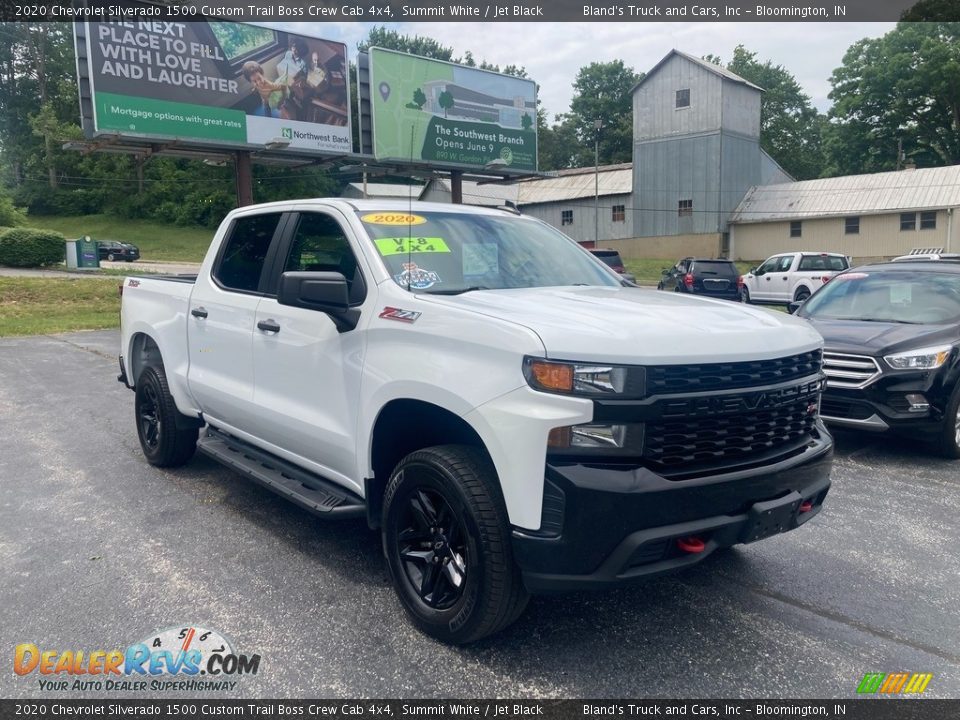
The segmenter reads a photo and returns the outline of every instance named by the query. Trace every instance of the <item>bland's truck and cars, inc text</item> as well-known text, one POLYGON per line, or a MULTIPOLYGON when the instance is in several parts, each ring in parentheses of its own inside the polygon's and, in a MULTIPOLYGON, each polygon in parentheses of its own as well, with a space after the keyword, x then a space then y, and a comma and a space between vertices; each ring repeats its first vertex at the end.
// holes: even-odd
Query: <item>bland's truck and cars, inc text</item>
POLYGON ((324 518, 364 517, 379 532, 396 592, 415 625, 436 638, 461 644, 495 633, 518 618, 530 594, 615 586, 692 565, 716 550, 795 529, 819 513, 830 486, 832 439, 820 419, 822 339, 805 320, 744 305, 636 288, 549 225, 503 210, 444 205, 335 200, 301 200, 240 208, 224 219, 196 277, 128 277, 122 289, 121 380, 136 392, 134 415, 147 461, 159 466, 181 466, 198 449, 324 518))

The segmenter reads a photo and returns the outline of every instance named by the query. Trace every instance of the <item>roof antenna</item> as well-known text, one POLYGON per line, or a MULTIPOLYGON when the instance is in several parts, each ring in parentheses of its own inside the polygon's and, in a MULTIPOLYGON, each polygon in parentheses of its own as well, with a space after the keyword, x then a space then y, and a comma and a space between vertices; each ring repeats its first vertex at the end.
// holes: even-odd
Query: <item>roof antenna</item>
MULTIPOLYGON (((411 267, 412 263, 412 223, 413 219, 412 206, 412 193, 408 191, 408 233, 407 237, 408 261, 406 271, 407 287, 407 291, 410 292, 412 275, 411 267)), ((411 121, 409 154, 411 168, 413 163, 414 129, 414 123, 411 121)))

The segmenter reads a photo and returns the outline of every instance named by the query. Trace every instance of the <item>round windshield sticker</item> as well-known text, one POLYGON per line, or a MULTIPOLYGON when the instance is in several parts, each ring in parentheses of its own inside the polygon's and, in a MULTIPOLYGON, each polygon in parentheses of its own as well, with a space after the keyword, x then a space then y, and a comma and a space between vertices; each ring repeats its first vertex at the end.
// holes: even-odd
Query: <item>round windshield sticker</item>
POLYGON ((402 263, 403 271, 394 276, 395 281, 400 285, 415 290, 425 290, 442 281, 436 272, 423 269, 418 267, 416 263, 402 263))
POLYGON ((376 213, 369 213, 362 216, 361 221, 368 224, 391 226, 403 226, 424 224, 428 221, 424 217, 412 214, 392 212, 380 212, 376 213))

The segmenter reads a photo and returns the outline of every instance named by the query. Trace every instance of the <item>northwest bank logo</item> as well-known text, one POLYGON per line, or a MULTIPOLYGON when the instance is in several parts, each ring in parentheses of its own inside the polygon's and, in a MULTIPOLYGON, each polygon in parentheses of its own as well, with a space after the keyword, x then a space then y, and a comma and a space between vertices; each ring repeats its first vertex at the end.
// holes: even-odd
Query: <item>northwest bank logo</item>
POLYGON ((282 137, 289 140, 293 140, 293 132, 292 128, 287 127, 283 127, 281 130, 282 137))
POLYGON ((857 688, 857 694, 910 695, 916 695, 924 692, 932 679, 933 673, 913 673, 902 672, 898 673, 866 673, 857 688))
POLYGON ((182 626, 161 630, 123 650, 66 650, 44 649, 33 643, 17 644, 14 654, 14 672, 20 676, 36 675, 41 690, 116 690, 120 691, 155 690, 233 690, 237 683, 232 677, 258 674, 261 658, 260 654, 242 654, 235 651, 232 641, 217 631, 195 626, 182 626))

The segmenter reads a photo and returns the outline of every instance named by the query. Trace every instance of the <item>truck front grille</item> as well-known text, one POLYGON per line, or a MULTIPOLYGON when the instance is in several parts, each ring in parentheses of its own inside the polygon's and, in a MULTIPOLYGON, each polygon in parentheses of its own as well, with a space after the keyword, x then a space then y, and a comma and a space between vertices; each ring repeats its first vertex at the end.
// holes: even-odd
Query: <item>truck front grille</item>
POLYGON ((692 477, 709 471, 749 464, 754 461, 781 458, 801 449, 809 442, 815 430, 816 414, 816 397, 807 396, 778 407, 718 416, 690 417, 647 425, 643 456, 653 468, 670 478, 680 474, 684 477, 692 477))
POLYGON ((822 361, 820 349, 776 359, 741 362, 651 367, 647 369, 647 396, 665 394, 723 390, 776 384, 819 374, 822 361))
POLYGON ((823 367, 824 372, 827 376, 828 387, 848 389, 860 389, 874 381, 880 374, 880 368, 874 357, 830 352, 824 352, 823 367))

